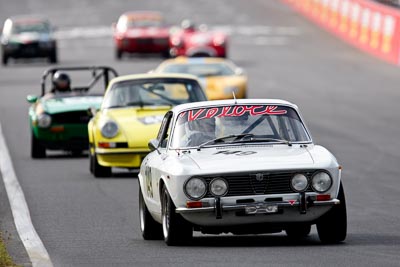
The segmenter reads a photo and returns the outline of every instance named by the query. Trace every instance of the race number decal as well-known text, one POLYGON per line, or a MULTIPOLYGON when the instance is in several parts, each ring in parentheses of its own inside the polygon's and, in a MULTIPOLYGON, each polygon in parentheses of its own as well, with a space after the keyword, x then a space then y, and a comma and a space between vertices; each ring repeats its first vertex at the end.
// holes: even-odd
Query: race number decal
POLYGON ((153 198, 153 189, 152 185, 151 168, 147 166, 146 165, 145 172, 146 186, 146 190, 148 197, 153 198))
POLYGON ((250 155, 258 153, 254 151, 237 151, 229 150, 225 150, 223 151, 219 151, 216 153, 213 154, 215 155, 219 154, 230 155, 245 156, 250 155))

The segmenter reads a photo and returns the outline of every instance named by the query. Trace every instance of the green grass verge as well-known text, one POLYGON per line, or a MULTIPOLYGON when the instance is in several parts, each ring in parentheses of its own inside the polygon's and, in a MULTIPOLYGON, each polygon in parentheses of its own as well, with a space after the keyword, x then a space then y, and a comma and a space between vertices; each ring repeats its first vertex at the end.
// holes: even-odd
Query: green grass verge
POLYGON ((0 232, 0 266, 9 267, 18 267, 18 265, 14 264, 9 254, 8 253, 6 248, 5 245, 2 232, 0 232))

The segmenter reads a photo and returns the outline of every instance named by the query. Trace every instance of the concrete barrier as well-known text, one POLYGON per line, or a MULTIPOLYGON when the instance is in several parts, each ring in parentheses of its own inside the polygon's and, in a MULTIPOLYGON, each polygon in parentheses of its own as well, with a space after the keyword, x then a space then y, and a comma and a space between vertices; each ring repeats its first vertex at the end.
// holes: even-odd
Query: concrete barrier
POLYGON ((366 0, 281 0, 289 5, 319 25, 348 42, 366 52, 391 63, 400 65, 400 12, 398 9, 386 6, 366 0))

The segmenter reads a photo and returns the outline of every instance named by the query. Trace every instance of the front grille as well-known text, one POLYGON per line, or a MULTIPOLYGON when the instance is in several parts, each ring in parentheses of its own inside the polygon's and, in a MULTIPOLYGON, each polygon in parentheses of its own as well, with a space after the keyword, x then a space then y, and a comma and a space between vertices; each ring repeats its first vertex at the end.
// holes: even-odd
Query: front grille
MULTIPOLYGON (((297 173, 303 173, 310 181, 312 176, 317 170, 293 170, 289 171, 260 172, 244 173, 226 174, 218 175, 202 176, 201 178, 205 179, 208 185, 216 177, 224 178, 229 183, 229 189, 226 196, 242 196, 251 195, 274 194, 278 194, 295 193, 295 191, 291 189, 290 182, 291 178, 297 173)), ((208 191, 206 197, 213 197, 208 191)), ((307 192, 312 192, 312 188, 308 187, 307 192)))
POLYGON ((71 112, 68 112, 56 114, 52 115, 52 119, 53 123, 60 124, 87 124, 89 121, 91 117, 89 115, 87 111, 75 111, 71 112))
POLYGON ((136 43, 139 45, 149 45, 153 43, 153 40, 150 38, 138 38, 137 40, 136 38, 136 43))

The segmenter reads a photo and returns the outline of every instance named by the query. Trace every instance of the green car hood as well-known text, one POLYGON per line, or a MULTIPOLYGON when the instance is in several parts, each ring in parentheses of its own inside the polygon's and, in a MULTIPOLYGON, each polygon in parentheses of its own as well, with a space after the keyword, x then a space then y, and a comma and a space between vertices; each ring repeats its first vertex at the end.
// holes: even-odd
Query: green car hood
POLYGON ((53 114, 65 112, 85 110, 92 107, 98 109, 99 109, 102 102, 103 96, 97 95, 90 95, 86 96, 78 96, 59 98, 51 98, 46 100, 42 100, 41 103, 45 111, 49 114, 53 114))

